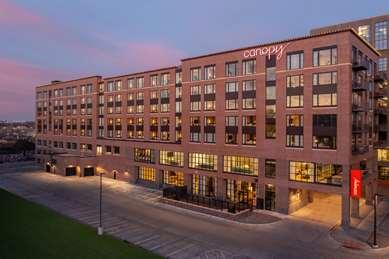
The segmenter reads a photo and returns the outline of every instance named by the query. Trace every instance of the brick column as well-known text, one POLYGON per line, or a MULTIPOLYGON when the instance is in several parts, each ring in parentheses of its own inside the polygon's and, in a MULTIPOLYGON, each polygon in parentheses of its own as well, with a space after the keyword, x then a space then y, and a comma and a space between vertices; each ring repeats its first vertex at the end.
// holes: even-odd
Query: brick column
POLYGON ((348 227, 350 224, 350 206, 349 187, 349 182, 350 166, 348 165, 343 165, 343 177, 342 196, 342 202, 341 207, 342 205, 341 216, 341 223, 343 227, 348 227))

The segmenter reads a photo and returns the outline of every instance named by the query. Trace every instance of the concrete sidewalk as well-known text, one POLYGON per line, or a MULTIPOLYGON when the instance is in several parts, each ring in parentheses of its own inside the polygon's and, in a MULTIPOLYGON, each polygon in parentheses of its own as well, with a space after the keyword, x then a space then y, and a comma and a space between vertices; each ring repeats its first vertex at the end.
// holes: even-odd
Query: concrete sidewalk
MULTIPOLYGON (((371 250, 373 242, 374 215, 374 211, 371 211, 368 216, 364 219, 355 227, 344 228, 337 226, 331 230, 330 235, 333 239, 339 242, 342 246, 353 249, 360 250, 371 250)), ((373 250, 380 251, 384 251, 389 250, 389 200, 383 200, 378 204, 377 209, 377 241, 379 248, 373 250)))

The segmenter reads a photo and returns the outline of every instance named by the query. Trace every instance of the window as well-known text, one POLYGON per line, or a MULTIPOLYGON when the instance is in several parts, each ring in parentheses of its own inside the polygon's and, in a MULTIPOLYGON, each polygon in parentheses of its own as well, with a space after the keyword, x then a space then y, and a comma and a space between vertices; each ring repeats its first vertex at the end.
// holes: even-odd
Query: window
POLYGON ((296 75, 294 76, 287 76, 287 88, 303 87, 304 85, 304 79, 303 75, 296 75))
POLYGON ((389 149, 377 149, 377 160, 380 161, 389 162, 389 149))
POLYGON ((313 74, 313 105, 314 107, 321 106, 336 106, 337 104, 337 92, 336 87, 332 86, 337 84, 337 72, 327 72, 325 73, 319 73, 313 74), (329 88, 326 90, 323 88, 324 87, 329 88), (317 87, 317 86, 321 86, 322 87, 317 87))
POLYGON ((276 160, 272 159, 265 159, 265 177, 270 178, 275 178, 276 176, 276 160))
POLYGON ((313 50, 313 66, 316 67, 323 66, 334 65, 338 63, 338 55, 337 48, 335 47, 331 47, 329 48, 313 50))
POLYGON ((201 101, 191 101, 190 104, 190 111, 201 111, 201 101))
POLYGON ((158 84, 158 75, 151 75, 150 78, 150 82, 151 86, 157 86, 158 84))
POLYGON ((313 183, 314 181, 314 164, 312 163, 290 161, 289 164, 289 180, 313 183))
POLYGON ((120 147, 116 146, 114 146, 114 155, 120 155, 120 147))
POLYGON ((192 194, 194 195, 205 196, 209 197, 210 196, 215 196, 216 192, 216 181, 213 177, 195 174, 193 174, 192 177, 192 194))
POLYGON ((238 75, 238 62, 228 62, 227 64, 226 62, 225 69, 225 75, 228 77, 232 77, 238 75))
POLYGON ((342 166, 340 165, 328 164, 324 164, 316 163, 315 166, 315 183, 325 184, 332 185, 336 185, 341 186, 342 184, 342 166))
POLYGON ((270 67, 266 68, 266 81, 275 81, 276 79, 276 67, 270 67))
POLYGON ((239 156, 224 156, 223 159, 223 171, 229 173, 234 173, 247 175, 258 176, 258 158, 239 156))
POLYGON ((201 133, 199 132, 192 132, 191 130, 190 135, 190 142, 200 142, 201 140, 200 141, 201 133))
POLYGON ((164 86, 168 85, 170 82, 170 75, 169 73, 165 73, 161 75, 161 85, 164 86))
POLYGON ((313 115, 313 148, 322 149, 336 149, 336 141, 337 119, 337 114, 326 114, 324 115, 313 115))
POLYGON ((155 151, 153 149, 135 148, 134 151, 134 161, 138 162, 149 163, 155 163, 155 154, 154 156, 155 151))
POLYGON ((202 153, 189 153, 189 168, 200 169, 202 170, 215 171, 217 170, 217 155, 208 154, 202 153))
POLYGON ((171 151, 161 150, 160 153, 160 164, 165 165, 177 166, 182 167, 184 164, 184 156, 183 152, 175 152, 171 151))
POLYGON ((215 84, 208 84, 204 86, 204 94, 214 94, 216 93, 216 89, 215 84))
POLYGON ((182 72, 180 71, 178 72, 176 72, 176 84, 178 84, 182 83, 182 72))
POLYGON ((206 66, 204 70, 205 74, 205 80, 211 80, 216 78, 216 74, 214 73, 216 73, 215 69, 216 69, 215 65, 209 65, 211 66, 206 66))
POLYGON ((302 69, 304 66, 304 62, 303 64, 304 58, 304 54, 303 52, 299 52, 299 53, 288 54, 287 57, 287 70, 300 69, 302 69))
POLYGON ((97 156, 102 155, 103 151, 102 146, 101 145, 97 145, 96 148, 96 155, 99 155, 97 156))
POLYGON ((286 132, 286 146, 289 147, 303 147, 303 115, 287 115, 286 118, 286 127, 287 125, 286 132))
POLYGON ((363 26, 358 26, 358 35, 365 39, 366 41, 371 42, 370 31, 370 25, 361 25, 363 26))
POLYGON ((143 88, 144 86, 144 77, 138 77, 137 80, 137 88, 143 88))
POLYGON ((225 88, 225 92, 228 93, 238 92, 238 83, 236 82, 227 82, 225 88))
POLYGON ((136 84, 135 79, 133 78, 129 78, 128 81, 128 89, 131 89, 135 88, 136 84))
POLYGON ((256 60, 254 59, 250 59, 252 60, 246 60, 242 62, 243 70, 243 75, 246 75, 255 74, 256 68, 256 60))
POLYGON ((385 166, 378 166, 378 178, 381 180, 389 180, 389 167, 385 166))
POLYGON ((212 100, 208 101, 204 101, 204 110, 207 111, 215 111, 216 107, 216 102, 215 100, 212 100))
POLYGON ((378 61, 378 71, 382 71, 386 72, 387 70, 388 59, 386 57, 384 58, 379 58, 378 61))
POLYGON ((322 85, 337 84, 337 72, 326 72, 324 73, 317 73, 313 74, 313 84, 314 86, 318 85, 322 85))
POLYGON ((138 169, 139 175, 139 179, 146 181, 150 181, 155 182, 156 180, 156 176, 155 169, 153 168, 140 166, 138 169))
POLYGON ((266 91, 265 95, 266 94, 265 98, 266 96, 266 100, 276 100, 276 87, 274 86, 269 86, 265 87, 266 91))
POLYGON ((256 93, 255 80, 249 80, 247 81, 243 81, 243 89, 242 108, 245 109, 255 109, 256 107, 256 93))
POLYGON ((388 23, 387 21, 383 21, 375 24, 375 47, 378 49, 387 49, 388 47, 388 40, 387 31, 388 23))
POLYGON ((190 75, 191 81, 197 81, 201 80, 200 73, 201 75, 201 68, 199 67, 197 68, 192 68, 190 71, 190 75))
POLYGON ((190 89, 190 95, 200 95, 201 93, 201 87, 198 85, 194 85, 196 86, 191 86, 190 89))
POLYGON ((163 174, 164 184, 166 184, 176 186, 184 186, 184 176, 183 172, 177 172, 173 171, 163 170, 163 174))

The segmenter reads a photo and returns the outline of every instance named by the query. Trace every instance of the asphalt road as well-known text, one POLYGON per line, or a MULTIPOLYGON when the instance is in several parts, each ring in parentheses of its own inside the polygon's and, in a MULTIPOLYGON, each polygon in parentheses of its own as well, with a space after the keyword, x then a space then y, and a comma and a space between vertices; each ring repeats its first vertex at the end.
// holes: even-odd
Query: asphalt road
MULTIPOLYGON (((107 215, 118 217, 151 229, 160 236, 167 234, 171 236, 178 237, 177 241, 186 240, 177 245, 176 250, 167 254, 163 252, 163 244, 154 246, 159 248, 156 252, 169 257, 186 258, 222 258, 226 257, 237 258, 389 258, 389 251, 377 253, 371 250, 354 250, 345 248, 331 238, 329 234, 329 227, 289 216, 275 223, 257 225, 243 224, 215 218, 162 204, 158 200, 160 192, 104 178, 103 205, 104 216, 102 221, 108 220, 107 215), (197 249, 190 253, 191 244, 196 244, 197 249), (198 251, 202 249, 207 251, 198 251)), ((60 198, 63 202, 64 211, 67 203, 72 203, 81 208, 89 206, 97 213, 98 203, 99 177, 89 177, 85 178, 56 176, 45 173, 27 173, 0 173, 0 187, 27 196, 36 197, 40 195, 46 199, 53 197, 60 198)), ((61 211, 62 206, 56 209, 61 211)))

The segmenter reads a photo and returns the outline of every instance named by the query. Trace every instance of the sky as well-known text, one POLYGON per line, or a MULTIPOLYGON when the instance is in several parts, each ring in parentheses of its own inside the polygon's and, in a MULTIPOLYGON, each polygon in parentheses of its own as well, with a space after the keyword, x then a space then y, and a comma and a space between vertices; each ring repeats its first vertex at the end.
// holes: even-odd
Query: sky
POLYGON ((78 77, 94 75, 111 76, 178 64, 182 58, 218 51, 231 49, 304 35, 312 28, 389 13, 389 1, 385 0, 328 0, 324 1, 312 0, 281 0, 275 1, 231 0, 198 0, 194 1, 172 0, 144 0, 140 1, 120 0, 102 1, 88 0, 0 0, 0 120, 32 120, 35 114, 34 91, 36 86, 46 84, 53 80, 70 80, 78 77))

